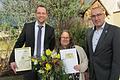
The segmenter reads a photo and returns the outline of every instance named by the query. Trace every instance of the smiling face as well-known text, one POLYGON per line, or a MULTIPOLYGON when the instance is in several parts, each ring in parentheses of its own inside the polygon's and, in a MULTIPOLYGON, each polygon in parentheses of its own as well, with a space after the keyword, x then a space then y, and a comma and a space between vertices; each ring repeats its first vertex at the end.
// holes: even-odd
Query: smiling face
POLYGON ((46 8, 42 6, 38 6, 40 7, 37 7, 36 12, 35 14, 37 19, 40 24, 43 24, 46 20, 48 16, 46 8))
POLYGON ((91 19, 93 23, 96 27, 97 28, 101 27, 105 21, 105 13, 103 9, 99 7, 92 9, 91 12, 91 19))
POLYGON ((70 44, 70 36, 68 32, 63 32, 61 35, 60 42, 62 47, 65 48, 70 44))

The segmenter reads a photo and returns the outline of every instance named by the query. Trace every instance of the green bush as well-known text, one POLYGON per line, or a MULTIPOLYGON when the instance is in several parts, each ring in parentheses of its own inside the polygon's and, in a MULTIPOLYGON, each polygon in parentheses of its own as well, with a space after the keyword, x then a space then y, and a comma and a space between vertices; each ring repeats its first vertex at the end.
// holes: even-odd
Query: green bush
POLYGON ((70 28, 70 31, 73 37, 73 39, 76 45, 83 46, 81 47, 85 48, 85 38, 87 27, 88 26, 84 25, 76 24, 76 25, 70 28))

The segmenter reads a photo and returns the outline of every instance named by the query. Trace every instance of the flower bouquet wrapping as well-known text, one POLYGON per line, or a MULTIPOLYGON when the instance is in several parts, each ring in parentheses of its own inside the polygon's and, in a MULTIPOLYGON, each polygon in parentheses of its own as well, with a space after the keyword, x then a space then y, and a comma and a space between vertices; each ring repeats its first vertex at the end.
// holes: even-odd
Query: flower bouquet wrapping
POLYGON ((68 76, 65 72, 65 70, 61 59, 60 58, 60 54, 55 52, 55 50, 51 51, 48 49, 43 53, 44 54, 40 57, 42 58, 34 58, 33 56, 32 61, 33 63, 34 61, 34 67, 33 65, 34 70, 38 72, 38 74, 42 80, 68 80, 68 76))

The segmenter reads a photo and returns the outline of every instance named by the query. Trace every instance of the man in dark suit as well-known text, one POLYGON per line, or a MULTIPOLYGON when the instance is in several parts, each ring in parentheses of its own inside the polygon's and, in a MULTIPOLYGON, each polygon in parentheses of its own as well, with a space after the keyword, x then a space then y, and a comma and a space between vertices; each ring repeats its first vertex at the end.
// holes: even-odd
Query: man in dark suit
POLYGON ((89 74, 90 80, 117 80, 119 79, 120 71, 120 28, 119 28, 116 26, 109 24, 106 22, 105 21, 105 10, 99 6, 97 7, 95 7, 91 9, 91 19, 93 23, 95 26, 92 28, 88 30, 87 37, 87 50, 86 52, 88 53, 89 61, 89 74))
MULTIPOLYGON (((42 5, 38 5, 40 6, 37 6, 35 13, 36 17, 36 21, 31 23, 25 23, 25 24, 21 33, 18 39, 17 40, 13 50, 10 57, 10 65, 11 69, 15 72, 13 73, 16 73, 16 70, 14 70, 18 67, 17 66, 15 62, 15 57, 14 50, 15 48, 19 48, 23 47, 24 44, 25 46, 26 47, 31 47, 31 55, 35 57, 37 56, 37 47, 38 49, 37 44, 40 43, 36 40, 38 40, 39 28, 41 26, 43 26, 39 29, 41 29, 40 46, 40 52, 41 54, 44 50, 48 49, 53 50, 55 46, 55 36, 54 29, 47 24, 45 23, 47 22, 45 22, 48 16, 46 8, 42 5)), ((33 80, 31 77, 30 80, 33 80)), ((34 80, 36 80, 35 78, 34 80)))

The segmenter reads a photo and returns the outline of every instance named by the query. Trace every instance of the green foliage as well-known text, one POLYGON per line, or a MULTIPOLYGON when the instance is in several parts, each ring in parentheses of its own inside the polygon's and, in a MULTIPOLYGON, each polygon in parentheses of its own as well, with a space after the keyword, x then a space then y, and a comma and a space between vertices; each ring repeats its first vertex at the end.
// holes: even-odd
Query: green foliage
POLYGON ((71 34, 72 32, 73 39, 75 43, 76 44, 82 46, 84 49, 85 47, 85 36, 86 34, 87 26, 82 24, 81 26, 80 23, 75 25, 70 29, 71 34))
POLYGON ((0 27, 0 31, 8 31, 10 28, 10 24, 4 23, 5 24, 1 24, 0 27))
POLYGON ((2 0, 3 8, 4 8, 1 14, 5 16, 2 16, 2 18, 4 21, 4 23, 9 23, 14 26, 23 26, 24 23, 29 21, 32 19, 30 18, 34 16, 30 15, 33 13, 34 7, 33 9, 34 6, 32 2, 30 1, 32 0, 4 0, 3 2, 2 0))
POLYGON ((2 18, 2 19, 6 19, 5 20, 4 22, 12 24, 12 26, 18 26, 16 27, 23 26, 24 23, 27 22, 33 21, 35 16, 34 15, 34 11, 36 4, 42 4, 46 6, 48 10, 49 16, 48 22, 55 27, 57 31, 63 30, 63 29, 67 28, 67 29, 77 21, 73 21, 77 18, 79 18, 81 17, 77 14, 82 13, 79 11, 85 11, 80 9, 86 9, 86 7, 82 5, 80 5, 80 0, 5 0, 1 3, 3 3, 3 8, 4 8, 1 15, 3 15, 2 18))

